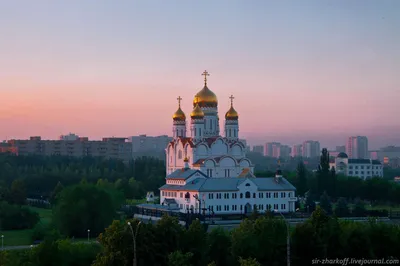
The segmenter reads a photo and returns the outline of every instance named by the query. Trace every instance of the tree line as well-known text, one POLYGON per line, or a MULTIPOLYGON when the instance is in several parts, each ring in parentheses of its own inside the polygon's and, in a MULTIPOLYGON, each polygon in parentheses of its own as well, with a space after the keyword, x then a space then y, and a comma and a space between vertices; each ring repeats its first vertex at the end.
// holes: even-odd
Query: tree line
MULTIPOLYGON (((165 215, 156 224, 143 222, 136 220, 116 220, 99 236, 98 240, 101 246, 94 255, 95 247, 75 245, 64 240, 47 240, 30 251, 2 252, 0 256, 4 266, 27 265, 33 266, 40 265, 62 265, 125 266, 132 265, 134 254, 133 237, 136 237, 137 249, 136 253, 138 265, 195 266, 228 265, 286 265, 287 255, 287 233, 285 220, 268 213, 253 216, 243 221, 237 228, 229 231, 219 227, 208 230, 207 226, 196 220, 187 229, 178 223, 176 218, 165 215), (69 258, 63 261, 66 251, 69 258), (91 257, 94 262, 89 262, 91 257)), ((399 257, 398 248, 400 244, 400 228, 396 225, 378 223, 374 220, 364 223, 338 220, 336 216, 328 216, 322 208, 318 207, 305 223, 297 225, 289 229, 291 258, 292 265, 311 265, 312 260, 329 258, 333 259, 349 257, 357 259, 391 259, 398 262, 399 257)))
MULTIPOLYGON (((90 157, 79 158, 60 156, 17 156, 6 154, 0 154, 0 200, 9 196, 13 197, 16 191, 12 191, 13 183, 17 182, 16 186, 22 188, 18 193, 25 192, 24 197, 40 199, 48 199, 59 182, 64 186, 74 185, 79 183, 84 179, 90 183, 97 183, 99 179, 106 180, 110 183, 119 183, 118 187, 131 187, 125 191, 127 198, 135 198, 142 199, 147 191, 157 191, 160 186, 164 184, 165 180, 165 165, 163 161, 155 158, 147 157, 137 158, 126 164, 119 160, 113 159, 106 159, 90 157)), ((21 205, 24 202, 14 202, 21 205)), ((16 196, 21 199, 20 195, 16 196)))

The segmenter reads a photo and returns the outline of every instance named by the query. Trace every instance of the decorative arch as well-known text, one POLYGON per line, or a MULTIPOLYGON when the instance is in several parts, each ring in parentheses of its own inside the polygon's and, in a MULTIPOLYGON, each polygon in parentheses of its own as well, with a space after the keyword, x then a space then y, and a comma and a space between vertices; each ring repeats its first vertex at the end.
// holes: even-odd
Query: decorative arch
POLYGON ((215 167, 217 163, 216 162, 214 159, 206 159, 204 162, 205 167, 215 167))
POLYGON ((241 159, 239 163, 241 167, 250 167, 251 165, 251 163, 249 159, 245 158, 244 158, 242 159, 241 159))
POLYGON ((208 147, 204 144, 199 144, 196 148, 196 152, 198 156, 207 156, 208 154, 208 147))
POLYGON ((212 155, 223 155, 228 154, 228 145, 223 138, 219 137, 221 138, 216 139, 211 145, 211 149, 212 155))
POLYGON ((219 161, 219 165, 223 167, 235 167, 237 164, 237 162, 233 157, 229 156, 223 156, 219 161))
POLYGON ((243 151, 243 149, 242 145, 241 145, 237 143, 235 143, 231 148, 231 154, 234 156, 241 156, 243 151))

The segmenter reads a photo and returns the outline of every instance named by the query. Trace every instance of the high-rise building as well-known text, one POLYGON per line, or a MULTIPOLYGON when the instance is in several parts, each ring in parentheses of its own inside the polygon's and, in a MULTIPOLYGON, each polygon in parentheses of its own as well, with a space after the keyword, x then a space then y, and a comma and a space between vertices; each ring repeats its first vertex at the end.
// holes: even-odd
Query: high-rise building
POLYGON ((293 157, 301 157, 302 155, 302 144, 296 144, 298 145, 294 145, 292 146, 291 155, 293 157))
POLYGON ((308 141, 303 142, 302 149, 302 156, 305 158, 312 158, 320 156, 320 152, 321 150, 319 141, 308 140, 308 141))
POLYGON ((259 153, 264 154, 264 146, 262 145, 257 145, 253 146, 253 152, 255 152, 259 153))
POLYGON ((71 133, 67 134, 69 135, 61 135, 59 138, 59 140, 70 141, 75 141, 79 139, 79 136, 75 134, 71 133))
POLYGON ((341 146, 336 146, 336 147, 335 151, 339 153, 341 152, 345 153, 346 151, 346 146, 344 145, 339 145, 341 146))
POLYGON ((173 138, 166 135, 156 136, 148 136, 144 134, 145 135, 133 136, 128 138, 129 140, 132 144, 132 153, 151 152, 163 152, 167 146, 169 142, 171 142, 173 138))
POLYGON ((78 157, 83 157, 88 156, 120 159, 128 162, 132 157, 131 147, 131 143, 126 142, 126 138, 104 138, 101 140, 89 141, 88 137, 79 137, 74 140, 48 140, 44 140, 39 136, 34 136, 27 140, 22 140, 12 139, 7 142, 11 150, 13 148, 17 151, 18 155, 38 155, 49 156, 56 155, 78 157))
POLYGON ((269 142, 271 143, 266 143, 265 146, 264 152, 264 156, 272 157, 276 157, 274 155, 274 150, 276 151, 278 146, 282 145, 278 142, 269 142))
POLYGON ((346 152, 349 158, 354 159, 369 159, 368 142, 368 140, 366 136, 352 136, 348 138, 348 139, 346 147, 346 152))

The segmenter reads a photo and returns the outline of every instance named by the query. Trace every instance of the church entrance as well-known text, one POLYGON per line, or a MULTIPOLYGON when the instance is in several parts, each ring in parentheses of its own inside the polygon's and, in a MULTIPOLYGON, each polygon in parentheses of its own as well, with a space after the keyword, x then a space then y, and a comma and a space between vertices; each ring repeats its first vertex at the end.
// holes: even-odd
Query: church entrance
POLYGON ((247 203, 245 206, 244 210, 245 212, 245 214, 250 214, 252 212, 252 208, 251 204, 247 203))

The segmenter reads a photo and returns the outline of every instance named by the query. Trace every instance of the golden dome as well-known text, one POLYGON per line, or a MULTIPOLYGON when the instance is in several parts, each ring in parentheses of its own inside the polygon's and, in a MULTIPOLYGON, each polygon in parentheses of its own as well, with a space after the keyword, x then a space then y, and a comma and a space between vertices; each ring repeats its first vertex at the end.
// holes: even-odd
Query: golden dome
POLYGON ((228 120, 237 120, 238 118, 238 114, 237 112, 233 107, 232 105, 226 114, 225 113, 225 118, 228 120))
POLYGON ((229 98, 230 98, 231 102, 231 106, 227 113, 225 114, 225 118, 228 120, 236 120, 238 119, 238 115, 237 111, 233 108, 233 100, 234 98, 232 94, 229 98))
POLYGON ((218 103, 217 96, 205 85, 203 89, 198 92, 195 96, 194 100, 193 101, 193 106, 194 106, 199 103, 200 107, 217 107, 218 103))
POLYGON ((200 119, 204 118, 204 112, 203 112, 198 104, 196 104, 195 108, 193 110, 190 115, 192 117, 190 118, 196 119, 200 119))
POLYGON ((172 118, 174 119, 172 120, 179 121, 185 121, 186 119, 186 117, 184 113, 180 107, 179 107, 177 111, 174 113, 172 118))
POLYGON ((174 121, 185 121, 186 119, 186 117, 184 113, 181 108, 181 101, 182 99, 179 95, 177 99, 178 101, 178 110, 174 113, 173 117, 172 117, 174 121))

